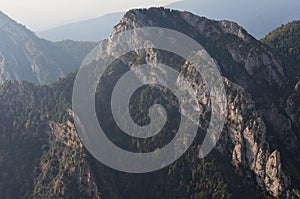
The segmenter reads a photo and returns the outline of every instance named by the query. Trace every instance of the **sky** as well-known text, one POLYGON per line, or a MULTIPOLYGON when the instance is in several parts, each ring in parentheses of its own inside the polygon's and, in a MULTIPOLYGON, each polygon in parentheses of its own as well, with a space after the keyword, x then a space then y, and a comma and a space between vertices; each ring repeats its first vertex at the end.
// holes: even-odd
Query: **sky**
POLYGON ((10 17, 34 31, 39 31, 46 30, 51 28, 69 23, 97 17, 110 13, 125 11, 132 8, 146 7, 157 6, 162 6, 179 0, 0 0, 0 10, 6 14, 10 17))

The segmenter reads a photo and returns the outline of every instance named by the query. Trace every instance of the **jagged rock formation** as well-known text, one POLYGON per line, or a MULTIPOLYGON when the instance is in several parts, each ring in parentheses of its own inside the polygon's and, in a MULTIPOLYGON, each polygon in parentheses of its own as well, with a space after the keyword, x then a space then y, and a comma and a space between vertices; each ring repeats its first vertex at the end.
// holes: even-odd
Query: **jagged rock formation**
MULTIPOLYGON (((251 170, 255 173, 257 182, 258 184, 266 189, 275 197, 279 197, 287 194, 288 189, 290 189, 291 182, 285 174, 282 168, 282 160, 280 157, 280 152, 276 150, 272 152, 269 144, 267 140, 267 126, 264 120, 262 119, 263 115, 256 110, 255 106, 255 102, 252 98, 244 89, 237 85, 231 83, 228 87, 229 108, 228 119, 226 126, 227 134, 230 138, 231 142, 233 146, 232 157, 233 164, 239 169, 243 167, 251 170), (230 94, 235 92, 235 95, 230 94)), ((223 150, 229 149, 225 145, 223 150)))

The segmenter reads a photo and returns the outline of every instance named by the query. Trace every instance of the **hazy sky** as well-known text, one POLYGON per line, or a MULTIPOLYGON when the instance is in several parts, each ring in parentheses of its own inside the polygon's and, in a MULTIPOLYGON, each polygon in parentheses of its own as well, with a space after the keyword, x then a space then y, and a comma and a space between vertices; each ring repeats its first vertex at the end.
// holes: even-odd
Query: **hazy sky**
POLYGON ((8 15, 12 18, 25 25, 32 30, 37 31, 43 30, 68 23, 100 16, 109 13, 123 11, 133 8, 141 7, 158 6, 166 5, 173 2, 178 0, 0 0, 0 10, 8 15))

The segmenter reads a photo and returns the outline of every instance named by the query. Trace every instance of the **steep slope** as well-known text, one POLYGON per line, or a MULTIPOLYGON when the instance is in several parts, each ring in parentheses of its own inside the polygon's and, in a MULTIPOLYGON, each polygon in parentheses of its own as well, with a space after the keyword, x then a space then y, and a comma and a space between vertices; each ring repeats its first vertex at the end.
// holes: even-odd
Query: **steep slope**
MULTIPOLYGON (((96 95, 96 105, 97 115, 108 137, 119 146, 130 145, 130 149, 140 151, 155 149, 173 138, 172 130, 178 128, 177 106, 166 91, 149 87, 144 88, 133 96, 132 112, 137 119, 146 117, 147 106, 162 102, 167 112, 171 111, 172 117, 162 134, 150 140, 129 139, 114 123, 109 104, 112 90, 117 80, 130 68, 142 63, 156 64, 158 62, 172 65, 184 76, 189 78, 201 105, 201 124, 196 139, 188 151, 176 162, 157 172, 142 174, 128 174, 111 169, 94 159, 86 150, 79 140, 72 121, 71 99, 75 73, 48 86, 36 86, 23 82, 8 82, 0 87, 0 108, 1 113, 0 124, 1 143, 0 169, 6 172, 0 172, 0 198, 17 197, 25 198, 29 197, 98 198, 271 198, 300 198, 299 155, 298 129, 291 126, 291 120, 281 109, 277 102, 282 98, 280 90, 286 90, 286 68, 281 65, 267 48, 234 22, 211 20, 188 13, 159 8, 130 10, 114 28, 111 37, 119 32, 140 27, 154 26, 174 29, 190 36, 201 44, 215 60, 223 75, 228 101, 228 114, 222 136, 214 150, 202 160, 197 157, 210 116, 211 108, 205 93, 197 91, 204 86, 200 75, 194 72, 180 57, 155 49, 137 50, 122 57, 106 72, 98 87, 96 95), (18 158, 24 154, 32 161, 28 164, 22 164, 23 159, 18 158), (38 148, 31 149, 31 144, 38 148), (23 189, 16 189, 19 185, 23 189)), ((112 52, 121 46, 114 46, 107 40, 100 48, 112 52)), ((290 110, 297 113, 298 104, 291 103, 290 110)), ((298 102, 296 94, 291 102, 298 102)), ((158 68, 165 75, 165 71, 158 68)))
POLYGON ((286 89, 282 96, 280 105, 283 112, 289 116, 291 120, 293 128, 295 128, 299 138, 299 122, 297 118, 299 118, 298 111, 299 90, 300 60, 300 21, 293 21, 276 29, 271 32, 264 38, 261 41, 272 50, 276 56, 281 62, 285 70, 288 77, 288 81, 286 83, 289 89, 286 89))
POLYGON ((8 79, 17 80, 25 80, 36 83, 41 84, 52 82, 65 75, 76 70, 79 65, 70 55, 66 53, 54 44, 50 42, 37 37, 30 31, 23 26, 17 23, 4 14, 0 12, 0 83, 8 79))
POLYGON ((71 40, 62 40, 64 41, 56 42, 55 41, 55 45, 56 45, 63 50, 68 54, 71 55, 74 60, 76 60, 76 64, 79 65, 83 62, 84 58, 92 51, 92 49, 96 47, 98 43, 96 42, 78 42, 71 40))
POLYGON ((92 184, 93 179, 90 176, 90 168, 74 127, 53 122, 53 120, 67 122, 69 117, 66 111, 68 103, 70 95, 68 90, 72 88, 72 80, 75 76, 68 76, 66 80, 50 86, 38 86, 25 82, 8 81, 0 86, 0 105, 1 109, 0 128, 1 135, 0 160, 0 198, 57 198, 61 197, 76 198, 88 198, 98 196, 97 186, 92 184))
POLYGON ((283 65, 288 69, 289 69, 289 76, 294 80, 293 84, 295 84, 297 80, 294 78, 299 78, 300 68, 300 21, 293 21, 274 30, 264 37, 264 38, 260 40, 265 44, 271 48, 275 55, 277 55, 278 59, 281 60, 283 65))
MULTIPOLYGON (((299 36, 300 25, 299 21, 293 21, 276 29, 270 33, 264 38, 261 41, 265 44, 271 49, 281 62, 286 71, 288 77, 288 81, 286 82, 287 88, 283 93, 281 98, 278 103, 279 111, 288 118, 285 125, 296 133, 293 140, 300 139, 300 133, 299 129, 300 125, 299 114, 299 86, 300 62, 299 58, 300 54, 300 47, 299 36)), ((298 153, 297 149, 293 154, 297 163, 298 163, 296 167, 300 166, 298 153)), ((295 166, 288 166, 293 171, 291 172, 295 172, 295 166)), ((286 144, 286 148, 290 148, 290 144, 286 144)))
MULTIPOLYGON (((243 179, 236 174, 232 168, 230 161, 226 159, 215 159, 219 155, 212 155, 203 160, 197 158, 199 142, 195 143, 183 157, 172 165, 158 172, 138 175, 119 172, 106 167, 93 158, 85 149, 79 139, 69 114, 73 112, 69 108, 74 74, 49 86, 37 86, 24 82, 8 82, 0 87, 0 101, 1 113, 4 117, 0 121, 1 144, 0 167, 3 172, 0 173, 0 194, 1 198, 43 198, 47 197, 54 198, 159 198, 221 198, 240 197, 244 194, 250 198, 261 197, 263 193, 258 192, 252 179, 243 179), (236 183, 248 186, 247 191, 241 187, 237 187, 236 183), (225 181, 223 174, 230 171, 230 175, 226 176, 228 182, 225 181), (220 169, 217 160, 223 161, 220 169)), ((111 130, 109 134, 115 134, 111 130)), ((118 136, 112 138, 118 139, 118 136)))

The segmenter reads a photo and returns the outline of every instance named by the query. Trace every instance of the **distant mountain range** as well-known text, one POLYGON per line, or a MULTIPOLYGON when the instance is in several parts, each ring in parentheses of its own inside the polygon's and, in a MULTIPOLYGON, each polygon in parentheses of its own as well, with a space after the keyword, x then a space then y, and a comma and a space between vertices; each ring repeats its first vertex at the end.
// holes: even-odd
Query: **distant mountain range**
POLYGON ((69 39, 77 41, 99 41, 108 37, 114 25, 117 24, 122 17, 124 13, 120 12, 121 13, 116 13, 105 15, 101 17, 83 21, 69 24, 65 25, 45 31, 41 32, 37 32, 37 35, 43 38, 53 41, 59 41, 69 39))
POLYGON ((225 0, 185 0, 183 1, 176 2, 167 6, 168 7, 181 10, 186 10, 194 13, 201 16, 205 16, 214 19, 224 19, 237 22, 237 23, 245 28, 249 33, 257 38, 261 38, 274 29, 293 20, 300 19, 300 1, 296 0, 253 0, 249 1, 225 0))
MULTIPOLYGON (((293 20, 300 19, 300 1, 296 0, 272 0, 272 3, 268 0, 239 1, 233 0, 183 0, 185 1, 180 1, 164 6, 166 7, 181 10, 189 11, 200 16, 203 16, 214 19, 225 19, 237 22, 247 30, 251 34, 257 38, 261 38, 274 29, 283 24, 285 24, 293 20)), ((112 28, 119 20, 124 13, 123 11, 119 13, 114 13, 90 20, 69 24, 45 31, 36 33, 41 37, 54 41, 58 41, 68 39, 79 41, 98 41, 104 39, 109 35, 112 28)))

